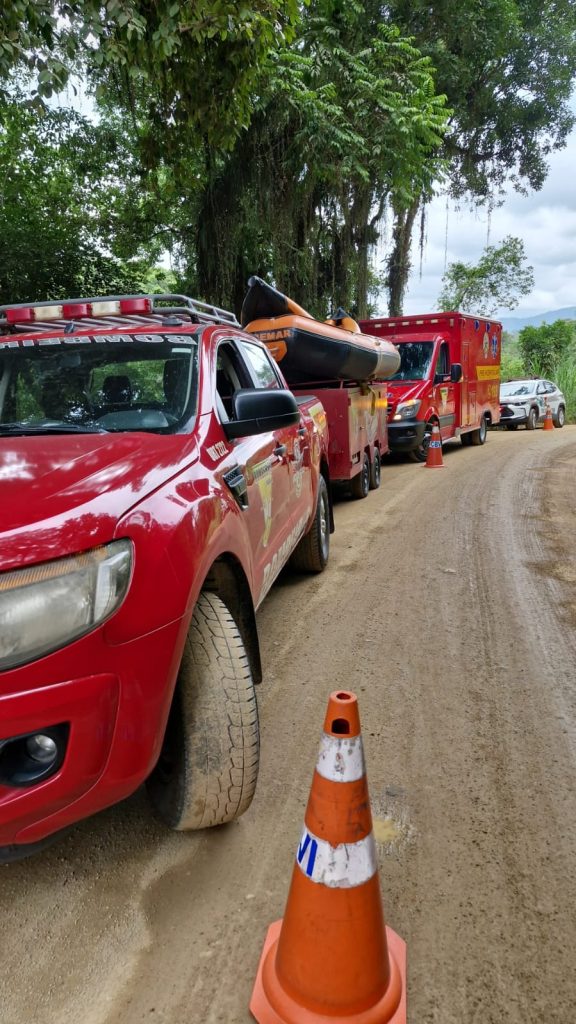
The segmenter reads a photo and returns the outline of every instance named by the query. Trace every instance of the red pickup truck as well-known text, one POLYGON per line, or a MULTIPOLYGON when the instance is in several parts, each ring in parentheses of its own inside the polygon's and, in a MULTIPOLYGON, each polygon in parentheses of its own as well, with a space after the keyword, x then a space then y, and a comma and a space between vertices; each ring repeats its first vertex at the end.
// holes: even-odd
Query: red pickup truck
POLYGON ((0 534, 0 860, 32 853, 55 832, 131 794, 145 779, 156 814, 175 829, 200 828, 229 821, 249 807, 257 781, 259 737, 254 684, 262 678, 254 612, 289 559, 301 570, 321 571, 327 563, 332 521, 325 416, 319 400, 297 402, 265 346, 239 329, 234 315, 182 296, 124 296, 0 307, 0 477, 3 483, 0 534))

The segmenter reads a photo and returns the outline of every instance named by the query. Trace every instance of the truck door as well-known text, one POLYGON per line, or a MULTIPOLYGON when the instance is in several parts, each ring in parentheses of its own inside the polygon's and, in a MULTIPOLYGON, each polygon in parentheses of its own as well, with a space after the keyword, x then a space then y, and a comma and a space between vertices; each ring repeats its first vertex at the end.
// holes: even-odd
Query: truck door
MULTIPOLYGON (((280 543, 299 524, 309 519, 312 506, 313 490, 309 432, 302 418, 300 422, 276 431, 274 452, 279 464, 274 478, 273 515, 283 520, 280 543)), ((285 386, 268 351, 263 346, 242 340, 237 343, 248 364, 254 384, 257 388, 280 389, 285 386)))
MULTIPOLYGON (((283 431, 272 431, 243 437, 235 441, 231 452, 219 467, 223 482, 234 494, 243 510, 253 555, 255 594, 262 593, 266 566, 270 563, 290 531, 290 490, 286 439, 280 436, 283 431)), ((252 368, 240 346, 238 339, 222 342, 217 349, 215 406, 221 422, 234 417, 234 393, 240 389, 255 387, 252 368)))
POLYGON ((433 396, 434 404, 438 411, 441 435, 444 440, 454 436, 456 413, 456 388, 460 386, 450 382, 450 363, 448 342, 443 341, 440 346, 438 354, 434 378, 433 396))

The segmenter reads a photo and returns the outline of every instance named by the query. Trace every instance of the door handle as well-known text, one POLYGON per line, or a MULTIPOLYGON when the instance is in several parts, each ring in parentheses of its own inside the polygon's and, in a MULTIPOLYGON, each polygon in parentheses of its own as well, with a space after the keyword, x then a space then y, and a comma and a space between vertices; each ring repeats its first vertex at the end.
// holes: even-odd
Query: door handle
POLYGON ((284 444, 278 444, 273 450, 273 454, 281 458, 285 457, 287 450, 287 446, 284 444))

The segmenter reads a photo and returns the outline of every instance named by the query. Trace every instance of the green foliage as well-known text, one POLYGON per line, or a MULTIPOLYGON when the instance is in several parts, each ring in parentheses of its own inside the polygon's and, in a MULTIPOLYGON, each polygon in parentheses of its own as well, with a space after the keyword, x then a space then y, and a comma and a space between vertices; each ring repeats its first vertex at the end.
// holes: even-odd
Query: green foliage
POLYGON ((144 248, 135 239, 131 247, 126 242, 121 260, 116 257, 108 244, 114 232, 115 195, 121 188, 128 192, 135 189, 136 173, 130 155, 113 132, 91 124, 76 114, 63 110, 38 113, 23 105, 0 103, 0 234, 3 243, 0 253, 0 302, 5 303, 114 292, 140 291, 149 268, 160 251, 160 246, 144 248))
POLYGON ((502 335, 501 370, 501 380, 506 380, 516 378, 522 378, 525 374, 525 370, 522 355, 519 349, 518 339, 516 335, 503 330, 502 335))
POLYGON ((519 297, 530 292, 534 284, 533 268, 525 265, 526 260, 522 239, 507 236, 499 246, 488 246, 478 263, 474 265, 457 262, 451 264, 443 278, 443 290, 438 300, 439 308, 446 310, 455 309, 491 317, 498 308, 513 309, 518 303, 519 297))
POLYGON ((573 348, 571 351, 564 351, 557 359, 550 377, 558 386, 563 393, 566 399, 566 404, 567 418, 572 422, 576 422, 576 352, 573 348))
POLYGON ((519 333, 519 347, 526 371, 532 376, 552 377, 563 358, 574 349, 576 337, 576 322, 572 321, 558 320, 551 324, 543 324, 539 327, 526 326, 519 333))
MULTIPOLYGON (((508 181, 519 191, 541 188, 546 176, 549 153, 564 146, 575 119, 569 103, 576 69, 576 4, 571 0, 542 4, 541 0, 459 0, 458 4, 439 0, 392 0, 387 8, 391 19, 431 61, 436 71, 437 90, 445 95, 452 114, 444 140, 443 154, 448 164, 449 191, 458 198, 467 195, 480 202, 495 202, 508 181)), ((412 207, 395 209, 394 244, 388 263, 388 284, 391 314, 400 314, 410 267, 411 239, 419 203, 412 207)))

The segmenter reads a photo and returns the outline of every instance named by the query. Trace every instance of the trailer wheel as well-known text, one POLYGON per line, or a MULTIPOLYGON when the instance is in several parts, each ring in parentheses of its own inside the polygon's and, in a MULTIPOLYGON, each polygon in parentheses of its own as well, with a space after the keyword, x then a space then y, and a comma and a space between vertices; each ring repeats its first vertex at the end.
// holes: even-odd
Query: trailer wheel
POLYGON ((484 415, 481 420, 480 427, 470 433, 470 443, 474 446, 479 446, 485 443, 487 436, 487 419, 484 415))
POLYGON ((235 622, 223 601, 215 594, 203 592, 198 599, 186 641, 160 758, 147 783, 148 794, 155 812, 164 823, 175 830, 193 830, 223 824, 239 817, 250 806, 255 790, 259 764, 259 729, 257 705, 249 661, 241 636, 235 622))
POLYGON ((350 487, 351 494, 354 499, 361 499, 366 498, 369 492, 371 471, 370 460, 368 454, 364 452, 361 471, 351 480, 350 487))
POLYGON ((301 539, 290 559, 291 567, 297 571, 318 573, 324 570, 329 558, 330 532, 330 508, 328 490, 325 479, 320 475, 315 515, 312 525, 309 530, 301 539))
POLYGON ((379 449, 375 449, 370 473, 369 490, 375 490, 379 488, 381 483, 381 458, 379 449))

